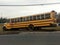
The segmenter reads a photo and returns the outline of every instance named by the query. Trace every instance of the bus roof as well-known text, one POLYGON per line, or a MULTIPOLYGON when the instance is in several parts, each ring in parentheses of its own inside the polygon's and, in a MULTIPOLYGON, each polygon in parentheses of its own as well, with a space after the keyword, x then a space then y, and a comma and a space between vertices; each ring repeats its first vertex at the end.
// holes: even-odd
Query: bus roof
MULTIPOLYGON (((51 12, 42 13, 38 14, 28 15, 30 16, 34 16, 38 15, 47 14, 52 12, 56 12, 55 11, 51 11, 51 12)), ((12 19, 21 18, 19 17, 15 17, 17 18, 9 18, 12 19)), ((25 17, 29 17, 27 16, 20 16, 23 17, 24 18, 25 17)))

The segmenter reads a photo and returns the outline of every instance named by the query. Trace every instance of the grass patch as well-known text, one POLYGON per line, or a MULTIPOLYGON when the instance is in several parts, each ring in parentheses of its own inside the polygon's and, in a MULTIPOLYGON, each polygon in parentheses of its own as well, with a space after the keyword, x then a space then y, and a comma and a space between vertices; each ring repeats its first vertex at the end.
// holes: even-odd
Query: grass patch
POLYGON ((46 27, 41 29, 44 29, 51 30, 55 30, 60 31, 60 26, 56 26, 58 27, 46 27))
POLYGON ((3 28, 3 23, 1 23, 0 26, 0 32, 3 32, 2 26, 3 28))

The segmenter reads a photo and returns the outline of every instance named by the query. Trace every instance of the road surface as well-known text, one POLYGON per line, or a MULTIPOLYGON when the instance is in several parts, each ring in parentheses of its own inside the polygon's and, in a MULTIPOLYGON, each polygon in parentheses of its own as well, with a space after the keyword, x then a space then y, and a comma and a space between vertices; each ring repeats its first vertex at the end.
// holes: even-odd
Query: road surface
POLYGON ((52 32, 22 32, 18 34, 5 35, 0 35, 0 45, 60 45, 60 31, 56 31, 52 32))

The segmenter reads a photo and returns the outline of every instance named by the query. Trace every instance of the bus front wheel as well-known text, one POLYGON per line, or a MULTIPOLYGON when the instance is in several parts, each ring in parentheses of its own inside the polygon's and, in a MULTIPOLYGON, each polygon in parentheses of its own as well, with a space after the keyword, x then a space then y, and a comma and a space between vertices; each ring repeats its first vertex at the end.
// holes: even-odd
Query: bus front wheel
POLYGON ((5 27, 3 27, 3 31, 7 31, 7 28, 5 27))

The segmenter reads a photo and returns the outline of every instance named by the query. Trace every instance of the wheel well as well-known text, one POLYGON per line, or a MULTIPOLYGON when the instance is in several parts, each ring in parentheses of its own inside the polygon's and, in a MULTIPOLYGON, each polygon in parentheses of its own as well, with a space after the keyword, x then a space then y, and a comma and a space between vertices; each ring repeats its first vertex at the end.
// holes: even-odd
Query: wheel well
POLYGON ((34 25, 33 24, 29 24, 29 27, 33 26, 34 28, 34 25))
POLYGON ((6 28, 4 25, 3 28, 6 28))

